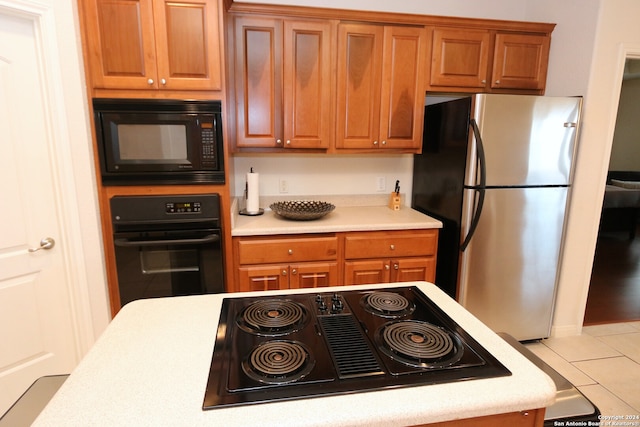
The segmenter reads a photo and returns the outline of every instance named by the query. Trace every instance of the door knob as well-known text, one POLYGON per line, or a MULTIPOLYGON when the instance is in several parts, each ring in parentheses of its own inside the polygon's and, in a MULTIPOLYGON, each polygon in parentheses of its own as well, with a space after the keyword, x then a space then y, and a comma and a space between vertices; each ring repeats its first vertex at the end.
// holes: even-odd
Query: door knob
POLYGON ((45 237, 47 238, 43 238, 40 242, 40 246, 36 248, 30 248, 29 247, 28 252, 35 252, 41 250, 41 249, 48 250, 54 247, 55 245, 55 241, 54 239, 50 237, 45 237))

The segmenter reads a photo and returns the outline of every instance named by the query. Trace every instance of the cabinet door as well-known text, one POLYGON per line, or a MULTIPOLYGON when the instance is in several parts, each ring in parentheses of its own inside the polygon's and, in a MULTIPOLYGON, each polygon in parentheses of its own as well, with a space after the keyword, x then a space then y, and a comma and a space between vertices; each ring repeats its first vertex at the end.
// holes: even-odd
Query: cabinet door
POLYGON ((491 41, 490 32, 483 30, 457 29, 450 28, 435 28, 433 34, 432 60, 430 82, 431 86, 441 86, 475 88, 484 89, 487 85, 489 46, 491 41))
POLYGON ((183 0, 179 2, 167 0, 154 0, 154 21, 156 29, 156 42, 158 75, 159 87, 169 89, 204 90, 221 90, 221 54, 218 10, 219 2, 215 1, 208 2, 189 0, 183 0))
POLYGON ((432 282, 435 280, 435 258, 431 257, 427 257, 423 258, 404 258, 396 259, 391 261, 391 282, 427 281, 432 282))
POLYGON ((419 148, 422 140, 425 88, 424 74, 427 51, 427 33, 425 28, 405 27, 389 27, 384 28, 384 47, 381 98, 380 125, 380 147, 392 149, 413 148, 419 148))
POLYGON ((236 147, 282 147, 282 21, 277 19, 237 17, 235 21, 235 70, 236 92, 236 122, 237 128, 236 147))
POLYGON ((247 266, 238 268, 238 282, 237 286, 240 291, 260 291, 284 289, 288 289, 289 285, 289 274, 287 265, 261 265, 257 266, 247 266))
POLYGON ((326 21, 284 21, 283 84, 284 97, 283 102, 283 114, 284 144, 285 148, 327 148, 333 132, 331 116, 331 27, 331 23, 326 21))
POLYGON ((289 269, 289 286, 291 289, 304 288, 311 288, 332 286, 336 286, 340 284, 337 276, 338 272, 337 262, 328 263, 304 263, 291 265, 289 269))
POLYGON ((380 283, 387 283, 390 279, 390 260, 364 260, 360 261, 345 261, 344 285, 354 285, 380 283))
POLYGON ((545 88, 550 44, 550 37, 541 35, 509 34, 499 33, 496 36, 491 87, 509 89, 532 89, 541 90, 545 88))
POLYGON ((156 50, 154 34, 152 0, 89 0, 80 3, 85 8, 86 28, 86 39, 88 47, 88 61, 92 76, 93 86, 99 88, 127 88, 138 89, 157 88, 156 75, 156 50))
POLYGON ((337 148, 376 148, 378 143, 380 111, 381 67, 382 60, 383 26, 352 24, 340 24, 338 28, 338 49, 336 145, 337 148))

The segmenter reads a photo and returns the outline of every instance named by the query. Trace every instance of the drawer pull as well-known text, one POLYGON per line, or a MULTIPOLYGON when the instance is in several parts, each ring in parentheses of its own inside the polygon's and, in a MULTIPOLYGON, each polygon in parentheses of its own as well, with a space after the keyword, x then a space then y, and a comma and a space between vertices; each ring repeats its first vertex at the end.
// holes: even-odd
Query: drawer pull
POLYGON ((289 249, 288 252, 289 255, 292 255, 293 254, 293 250, 291 249, 289 249))
POLYGON ((393 245, 390 245, 390 250, 395 250, 395 245, 391 244, 393 245))

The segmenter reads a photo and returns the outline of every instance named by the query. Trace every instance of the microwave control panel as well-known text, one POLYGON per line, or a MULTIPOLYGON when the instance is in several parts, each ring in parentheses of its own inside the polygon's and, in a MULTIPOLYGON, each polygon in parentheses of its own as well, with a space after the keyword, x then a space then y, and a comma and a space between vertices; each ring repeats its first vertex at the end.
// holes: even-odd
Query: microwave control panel
POLYGON ((202 163, 204 167, 216 169, 217 167, 217 147, 215 131, 215 122, 206 122, 201 124, 201 139, 202 143, 201 147, 202 153, 202 163))

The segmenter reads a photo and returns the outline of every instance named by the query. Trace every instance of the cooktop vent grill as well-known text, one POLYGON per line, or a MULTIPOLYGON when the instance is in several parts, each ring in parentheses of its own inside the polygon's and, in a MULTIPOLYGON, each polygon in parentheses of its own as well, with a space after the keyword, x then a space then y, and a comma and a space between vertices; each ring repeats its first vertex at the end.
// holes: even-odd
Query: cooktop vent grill
POLYGON ((363 335, 354 317, 350 315, 338 316, 320 317, 319 320, 340 378, 349 378, 384 374, 366 339, 363 335))

